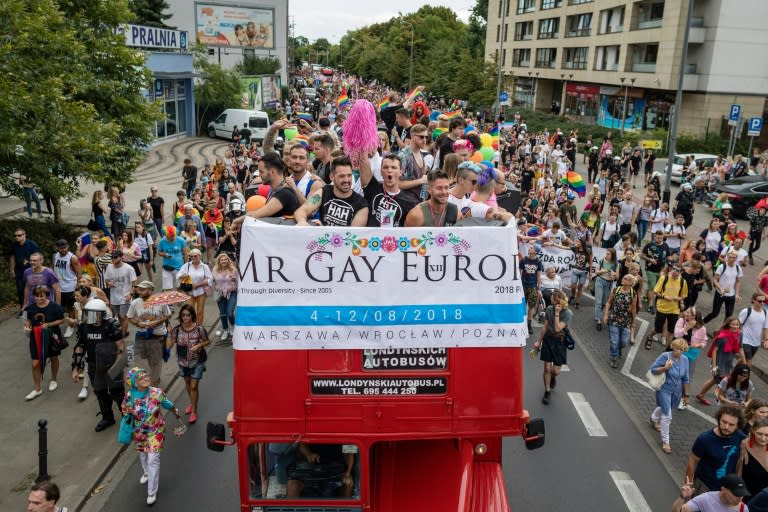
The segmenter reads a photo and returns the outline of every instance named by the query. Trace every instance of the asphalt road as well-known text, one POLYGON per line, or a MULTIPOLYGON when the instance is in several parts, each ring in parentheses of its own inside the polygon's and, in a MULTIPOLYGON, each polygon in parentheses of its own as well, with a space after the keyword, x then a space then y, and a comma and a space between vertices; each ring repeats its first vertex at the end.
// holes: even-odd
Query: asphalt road
MULTIPOLYGON (((512 510, 562 510, 581 511, 602 510, 642 512, 667 509, 678 491, 677 485, 580 349, 569 353, 569 371, 563 373, 549 407, 541 404, 541 362, 526 360, 525 387, 526 406, 533 417, 545 417, 548 438, 544 447, 534 451, 527 451, 521 438, 512 438, 505 441, 504 470, 512 510), (599 424, 588 423, 594 435, 589 434, 568 392, 580 393, 592 409, 599 424), (629 489, 622 494, 614 478, 620 481, 622 488, 629 489)), ((153 509, 161 511, 197 510, 236 511, 238 503, 235 449, 229 448, 222 453, 209 452, 204 445, 204 424, 209 420, 221 421, 231 408, 231 380, 232 360, 229 347, 212 350, 208 370, 202 382, 201 419, 180 439, 169 437, 163 452, 158 500, 153 509)), ((93 501, 86 510, 134 511, 145 506, 145 487, 137 483, 142 471, 133 452, 122 455, 123 464, 118 464, 111 474, 111 482, 117 483, 105 502, 93 501)), ((182 408, 187 404, 182 395, 177 404, 182 408)), ((173 427, 175 420, 170 419, 169 426, 173 427)))

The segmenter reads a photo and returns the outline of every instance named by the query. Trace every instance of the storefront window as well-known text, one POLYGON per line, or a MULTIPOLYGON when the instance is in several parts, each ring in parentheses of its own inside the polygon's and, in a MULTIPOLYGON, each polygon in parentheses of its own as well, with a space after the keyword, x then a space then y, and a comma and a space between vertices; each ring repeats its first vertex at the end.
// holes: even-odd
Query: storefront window
POLYGON ((161 111, 165 113, 166 119, 156 122, 155 134, 158 139, 174 136, 181 134, 186 133, 188 124, 187 120, 186 101, 187 80, 159 79, 155 79, 154 100, 162 100, 162 104, 161 111))

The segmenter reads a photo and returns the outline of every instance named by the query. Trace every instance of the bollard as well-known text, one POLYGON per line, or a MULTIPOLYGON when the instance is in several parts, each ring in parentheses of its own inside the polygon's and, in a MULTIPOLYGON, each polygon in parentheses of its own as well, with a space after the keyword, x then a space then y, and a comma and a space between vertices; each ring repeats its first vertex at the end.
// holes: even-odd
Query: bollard
POLYGON ((48 453, 47 446, 47 419, 41 419, 38 421, 39 431, 38 429, 39 437, 39 450, 38 454, 39 460, 39 473, 35 481, 38 483, 45 481, 50 480, 50 476, 48 475, 47 464, 47 457, 48 453))

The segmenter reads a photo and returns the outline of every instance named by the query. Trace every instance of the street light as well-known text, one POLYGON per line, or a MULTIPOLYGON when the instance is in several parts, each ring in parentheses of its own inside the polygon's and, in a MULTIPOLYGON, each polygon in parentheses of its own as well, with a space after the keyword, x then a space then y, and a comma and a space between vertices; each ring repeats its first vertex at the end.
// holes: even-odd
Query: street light
POLYGON ((501 12, 502 14, 501 19, 499 41, 499 46, 497 56, 497 77, 495 106, 494 117, 498 118, 501 108, 501 102, 500 98, 503 67, 502 57, 503 53, 504 33, 503 28, 505 25, 505 19, 507 7, 507 2, 510 0, 502 0, 501 5, 501 12))
POLYGON ((414 27, 412 23, 406 20, 401 20, 402 23, 409 25, 411 30, 410 53, 409 76, 409 86, 408 88, 410 92, 412 90, 413 72, 414 48, 414 33, 415 35, 414 27))
POLYGON ((529 78, 529 101, 530 109, 533 110, 533 83, 532 74, 534 74, 530 71, 528 72, 529 78))
MULTIPOLYGON (((625 123, 627 112, 628 90, 628 86, 626 86, 625 91, 623 107, 622 112, 622 123, 620 129, 620 134, 623 136, 625 128, 625 123)), ((623 87, 627 77, 621 77, 620 80, 623 87)), ((630 78, 632 86, 637 78, 630 78)))

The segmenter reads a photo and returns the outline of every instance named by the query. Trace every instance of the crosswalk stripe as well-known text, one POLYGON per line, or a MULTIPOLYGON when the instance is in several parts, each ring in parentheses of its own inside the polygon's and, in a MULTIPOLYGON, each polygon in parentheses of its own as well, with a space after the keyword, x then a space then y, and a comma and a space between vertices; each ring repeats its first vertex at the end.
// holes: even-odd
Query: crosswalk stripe
POLYGON ((607 434, 597 416, 591 406, 582 393, 569 392, 568 396, 577 412, 590 437, 607 437, 607 434))
POLYGON ((614 483, 618 489, 627 507, 630 512, 652 512, 652 510, 646 501, 635 481, 631 477, 629 473, 618 471, 610 471, 609 473, 614 483))

